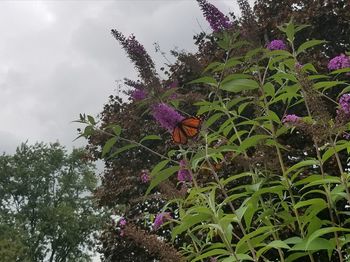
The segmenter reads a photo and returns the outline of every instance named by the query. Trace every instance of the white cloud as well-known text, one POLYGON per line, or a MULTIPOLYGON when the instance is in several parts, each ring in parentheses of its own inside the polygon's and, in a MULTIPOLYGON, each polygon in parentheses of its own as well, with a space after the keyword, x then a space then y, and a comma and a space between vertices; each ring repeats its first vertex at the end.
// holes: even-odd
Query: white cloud
MULTIPOLYGON (((0 138, 0 148, 9 152, 14 150, 21 140, 53 142, 58 139, 69 148, 81 145, 84 141, 72 142, 76 135, 76 125, 69 123, 81 113, 96 115, 100 112, 109 95, 116 92, 116 81, 125 77, 135 78, 137 74, 120 46, 110 33, 110 29, 115 28, 128 35, 133 33, 155 59, 159 68, 165 60, 159 55, 155 53, 153 43, 158 41, 163 51, 167 52, 177 46, 181 49, 194 50, 192 37, 202 29, 210 31, 209 27, 195 1, 38 1, 0 2, 0 80, 1 102, 0 118, 2 122, 0 132, 2 136, 11 136, 11 139, 0 138)), ((215 1, 215 5, 226 13, 237 9, 232 1, 215 1)))

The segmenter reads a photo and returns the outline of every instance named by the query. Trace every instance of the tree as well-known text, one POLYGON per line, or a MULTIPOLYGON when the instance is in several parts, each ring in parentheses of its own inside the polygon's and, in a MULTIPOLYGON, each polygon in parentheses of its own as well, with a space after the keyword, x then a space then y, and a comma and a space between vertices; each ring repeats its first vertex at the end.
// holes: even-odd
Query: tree
MULTIPOLYGON (((310 3, 323 3, 317 12, 319 20, 332 2, 343 6, 343 10, 333 10, 343 20, 348 21, 348 5, 343 1, 284 1, 279 5, 275 1, 261 0, 253 13, 247 1, 238 1, 243 17, 231 21, 207 0, 197 0, 214 33, 208 35, 202 33, 194 37, 199 51, 192 55, 184 52, 171 52, 178 60, 164 69, 167 80, 149 81, 159 76, 154 72, 153 61, 133 35, 127 38, 114 29, 111 34, 119 41, 138 71, 140 79, 136 81, 126 80, 125 85, 132 88, 129 104, 117 96, 111 96, 98 121, 81 115, 81 122, 88 125, 81 134, 89 139, 89 147, 93 158, 105 160, 106 169, 96 196, 100 205, 114 209, 120 218, 106 226, 101 237, 102 246, 101 251, 107 261, 180 261, 182 255, 188 261, 238 261, 245 260, 260 261, 262 253, 266 260, 280 258, 280 261, 304 261, 307 255, 312 262, 316 258, 340 261, 348 248, 346 232, 338 234, 346 216, 332 217, 334 213, 345 214, 344 205, 350 202, 350 193, 344 193, 348 180, 335 178, 344 175, 342 166, 347 166, 345 149, 349 142, 327 143, 328 138, 343 138, 344 123, 335 109, 339 93, 345 92, 343 82, 322 81, 348 77, 343 71, 321 76, 331 68, 326 66, 330 56, 345 52, 348 48, 342 44, 349 31, 345 23, 335 22, 334 30, 340 41, 331 42, 313 41, 300 45, 311 38, 324 39, 330 29, 316 22, 305 10, 312 10, 310 3), (169 105, 164 116, 170 116, 166 124, 174 122, 177 111, 186 115, 204 114, 202 132, 195 140, 180 148, 171 141, 171 128, 164 128, 164 119, 154 112, 161 102, 169 105), (277 28, 292 17, 298 22, 312 25, 305 28, 290 23, 281 30, 277 28), (314 232, 328 232, 326 236, 313 242, 314 232), (296 7, 297 13, 291 13, 292 2, 302 2, 307 4, 296 7), (329 174, 336 187, 323 184, 329 174), (171 230, 173 241, 163 248, 155 248, 168 241, 171 230), (280 46, 265 45, 275 37, 280 46), (182 179, 192 171, 193 181, 182 179), (330 188, 335 190, 332 197, 328 194, 330 188), (272 13, 280 8, 289 11, 281 12, 272 13), (335 228, 324 228, 330 224, 335 228), (302 191, 309 188, 310 192, 302 191)), ((349 107, 350 95, 343 98, 344 108, 349 107)), ((344 65, 349 60, 341 55, 344 65)))
POLYGON ((86 160, 84 151, 80 149, 74 149, 70 155, 65 149, 57 143, 48 145, 41 143, 33 145, 22 144, 16 151, 15 155, 1 155, 0 160, 0 221, 1 225, 0 252, 8 252, 9 261, 90 261, 87 251, 93 247, 92 235, 97 228, 99 220, 99 216, 95 210, 91 197, 97 181, 94 172, 94 166, 86 160), (11 250, 5 249, 6 245, 11 245, 11 250))

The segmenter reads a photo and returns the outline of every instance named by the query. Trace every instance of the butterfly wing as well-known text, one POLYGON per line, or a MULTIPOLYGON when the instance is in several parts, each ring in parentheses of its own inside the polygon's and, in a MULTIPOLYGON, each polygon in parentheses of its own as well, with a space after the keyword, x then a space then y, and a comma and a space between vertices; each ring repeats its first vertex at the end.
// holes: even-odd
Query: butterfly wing
POLYGON ((185 119, 180 122, 179 126, 185 135, 190 138, 195 137, 199 132, 202 120, 200 118, 196 117, 190 117, 185 119))
POLYGON ((176 126, 173 131, 172 137, 174 142, 178 144, 186 144, 187 142, 187 137, 183 130, 178 126, 176 126))

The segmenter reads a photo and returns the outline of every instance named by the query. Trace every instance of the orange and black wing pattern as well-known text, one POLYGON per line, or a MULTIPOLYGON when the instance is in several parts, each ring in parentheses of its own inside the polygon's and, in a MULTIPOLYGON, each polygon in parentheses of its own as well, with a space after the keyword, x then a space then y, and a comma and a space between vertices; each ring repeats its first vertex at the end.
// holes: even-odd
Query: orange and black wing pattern
POLYGON ((173 141, 178 144, 186 144, 188 140, 188 138, 192 138, 198 135, 202 121, 200 118, 196 117, 191 117, 183 119, 175 128, 174 128, 172 136, 173 137, 173 141))

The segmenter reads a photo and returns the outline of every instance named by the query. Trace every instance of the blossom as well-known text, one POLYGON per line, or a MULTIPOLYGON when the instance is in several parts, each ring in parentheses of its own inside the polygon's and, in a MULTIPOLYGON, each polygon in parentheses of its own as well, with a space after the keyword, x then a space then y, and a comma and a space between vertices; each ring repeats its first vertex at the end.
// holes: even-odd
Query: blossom
POLYGON ((342 136, 343 136, 343 138, 347 139, 345 140, 350 140, 350 133, 346 132, 344 132, 342 136))
POLYGON ((119 221, 119 225, 123 227, 126 225, 126 220, 123 216, 119 221))
POLYGON ((162 127, 166 129, 170 132, 174 131, 173 130, 177 125, 179 123, 185 118, 181 115, 171 107, 168 105, 164 103, 160 103, 155 105, 154 105, 152 109, 152 114, 153 116, 157 121, 160 125, 162 127))
POLYGON ((295 124, 301 121, 301 118, 298 116, 294 114, 290 114, 292 115, 285 115, 282 120, 282 123, 287 124, 295 124))
POLYGON ((335 57, 329 61, 328 65, 328 69, 331 70, 335 70, 339 69, 348 68, 350 67, 350 58, 347 56, 343 54, 340 55, 335 57))
POLYGON ((143 45, 139 43, 134 35, 132 34, 127 38, 120 32, 114 29, 113 28, 112 34, 119 42, 128 55, 130 59, 135 65, 142 79, 147 82, 152 82, 156 78, 156 74, 155 65, 149 54, 146 51, 143 45))
POLYGON ((140 178, 142 183, 148 183, 150 180, 151 179, 148 171, 146 170, 142 170, 140 178))
POLYGON ((136 89, 132 91, 131 92, 130 94, 132 98, 134 101, 140 101, 146 98, 147 96, 147 92, 144 90, 140 89, 136 89))
POLYGON ((186 163, 185 160, 181 160, 180 163, 180 170, 178 171, 177 178, 179 182, 191 181, 192 179, 192 177, 189 171, 186 167, 186 163))
POLYGON ((168 88, 176 88, 177 87, 179 83, 178 84, 178 80, 176 80, 172 82, 168 85, 168 88))
POLYGON ((166 221, 171 219, 171 216, 169 212, 164 212, 157 214, 157 215, 154 221, 153 228, 154 230, 158 230, 160 226, 164 224, 166 221))
POLYGON ((272 51, 273 50, 283 50, 287 49, 287 48, 283 40, 275 39, 276 40, 272 40, 267 46, 268 49, 272 51))
POLYGON ((209 22, 210 26, 214 32, 218 32, 232 27, 232 23, 230 23, 229 18, 222 13, 219 9, 212 4, 207 2, 206 0, 197 0, 198 3, 202 11, 204 16, 208 22, 209 22))
POLYGON ((340 107, 339 111, 340 110, 346 114, 347 115, 349 115, 350 113, 350 93, 346 94, 344 94, 340 97, 339 102, 340 107))

